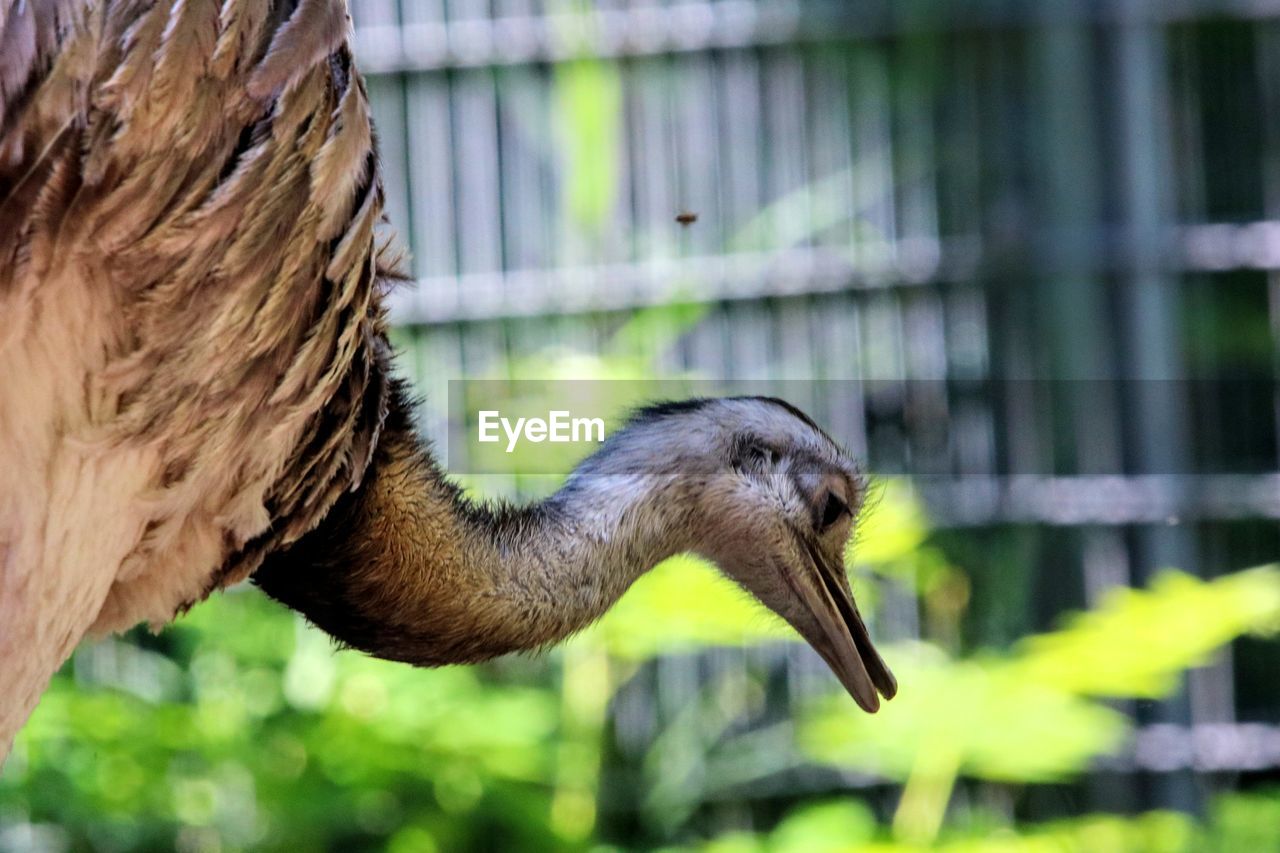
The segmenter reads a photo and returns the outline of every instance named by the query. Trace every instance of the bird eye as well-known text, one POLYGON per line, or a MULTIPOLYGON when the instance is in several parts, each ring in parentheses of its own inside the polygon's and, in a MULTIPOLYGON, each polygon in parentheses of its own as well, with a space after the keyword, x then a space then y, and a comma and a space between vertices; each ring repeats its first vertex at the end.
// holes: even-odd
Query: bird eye
POLYGON ((821 525, 821 529, 826 530, 838 521, 844 514, 849 512, 848 506, 833 492, 828 492, 825 506, 823 512, 821 525))
POLYGON ((766 467, 776 465, 780 456, 776 450, 762 443, 751 440, 744 440, 737 445, 733 453, 733 466, 740 471, 750 470, 758 472, 763 471, 766 467))

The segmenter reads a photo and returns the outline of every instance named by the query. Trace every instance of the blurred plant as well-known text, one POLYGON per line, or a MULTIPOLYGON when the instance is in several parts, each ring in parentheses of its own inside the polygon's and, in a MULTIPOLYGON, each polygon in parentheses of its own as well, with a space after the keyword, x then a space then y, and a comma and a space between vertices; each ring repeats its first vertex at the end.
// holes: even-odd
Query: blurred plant
POLYGON ((140 634, 84 647, 56 678, 17 743, 0 781, 0 840, 24 826, 40 827, 58 842, 51 849, 258 849, 321 850, 400 840, 419 851, 430 841, 446 849, 470 846, 545 846, 554 842, 541 802, 552 773, 551 744, 561 723, 555 693, 546 683, 490 685, 483 670, 461 668, 422 671, 349 653, 335 654, 328 639, 264 597, 248 590, 223 594, 199 606, 156 639, 140 634))
POLYGON ((560 237, 570 243, 570 260, 576 261, 578 252, 591 258, 617 198, 623 117, 622 76, 614 62, 593 57, 580 48, 588 42, 589 4, 576 0, 557 0, 551 4, 560 12, 553 18, 558 23, 552 34, 561 50, 578 57, 553 65, 552 73, 554 141, 563 178, 560 184, 560 208, 567 216, 569 226, 560 237))
POLYGON ((614 63, 595 59, 580 59, 556 65, 554 71, 554 90, 559 114, 566 178, 564 185, 564 205, 576 226, 590 234, 598 231, 606 220, 616 197, 622 96, 620 75, 614 63))
POLYGON ((1196 842, 1226 833, 1200 832, 1188 816, 1167 812, 1152 812, 1132 818, 1100 815, 1025 827, 1016 832, 1006 828, 975 827, 969 831, 958 830, 927 846, 884 838, 868 808, 857 802, 836 801, 802 807, 794 811, 770 834, 760 837, 744 834, 725 836, 703 847, 704 853, 856 853, 909 853, 926 850, 948 853, 1062 853, 1066 851, 1111 851, 1131 853, 1191 853, 1196 842))
POLYGON ((1204 663, 1212 650, 1243 633, 1274 632, 1280 625, 1280 569, 1261 567, 1205 582, 1177 572, 1164 573, 1145 591, 1116 589, 1096 611, 1075 616, 1059 631, 1027 638, 1006 655, 987 654, 956 661, 940 650, 923 644, 897 650, 889 656, 905 689, 874 718, 852 712, 838 698, 825 702, 806 718, 800 730, 800 745, 815 760, 856 768, 906 782, 894 823, 895 833, 901 840, 929 842, 938 835, 954 783, 960 774, 1001 781, 1035 782, 1061 779, 1084 770, 1090 760, 1115 748, 1128 730, 1127 718, 1088 697, 1162 697, 1175 690, 1181 670, 1204 663))
POLYGON ((925 846, 886 838, 869 808, 859 801, 837 800, 799 806, 789 814, 768 834, 728 833, 699 848, 705 853, 910 853, 927 849, 947 853, 1049 853, 1111 851, 1127 853, 1186 853, 1269 850, 1275 847, 1275 828, 1280 825, 1280 788, 1258 793, 1230 793, 1219 796, 1212 803, 1206 823, 1200 824, 1187 815, 1157 810, 1133 816, 1094 815, 1011 828, 998 821, 976 820, 972 825, 949 827, 936 842, 925 846))

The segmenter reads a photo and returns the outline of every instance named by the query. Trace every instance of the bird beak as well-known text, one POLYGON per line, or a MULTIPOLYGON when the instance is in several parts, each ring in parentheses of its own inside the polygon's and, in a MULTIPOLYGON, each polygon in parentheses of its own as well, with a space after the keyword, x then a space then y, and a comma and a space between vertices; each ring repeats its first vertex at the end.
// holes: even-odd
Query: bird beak
POLYGON ((824 659, 859 706, 870 714, 879 710, 881 694, 886 700, 893 698, 897 690, 896 680, 876 650, 844 580, 826 561, 816 547, 803 536, 797 535, 813 567, 809 578, 797 578, 784 571, 785 576, 816 621, 818 633, 805 637, 824 659))

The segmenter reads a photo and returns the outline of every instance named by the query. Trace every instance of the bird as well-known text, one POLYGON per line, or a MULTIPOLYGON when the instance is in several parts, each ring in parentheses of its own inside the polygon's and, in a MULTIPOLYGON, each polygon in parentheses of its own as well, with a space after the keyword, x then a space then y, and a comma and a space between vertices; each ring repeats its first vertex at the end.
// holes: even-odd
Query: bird
POLYGON ((788 622, 820 653, 859 705, 871 713, 896 692, 896 681, 874 646, 856 605, 844 567, 844 550, 866 491, 865 478, 842 448, 800 410, 775 397, 736 397, 695 399, 644 406, 573 471, 561 489, 543 501, 519 508, 469 502, 415 437, 403 390, 397 387, 366 486, 341 496, 323 525, 296 543, 268 557, 253 582, 345 644, 383 658, 429 666, 483 661, 508 652, 542 648, 565 638, 602 616, 641 575, 671 555, 698 553, 788 622))
POLYGON ((58 668, 80 641, 147 622, 160 627, 216 591, 247 579, 352 649, 421 666, 476 662, 509 652, 547 648, 598 618, 644 572, 672 553, 697 552, 791 624, 821 654, 859 706, 873 712, 898 689, 856 607, 842 556, 867 490, 857 464, 807 416, 786 402, 768 397, 701 399, 643 407, 543 501, 522 508, 468 501, 414 430, 412 394, 395 372, 385 308, 387 291, 406 276, 396 244, 380 236, 384 193, 367 93, 350 49, 351 23, 345 0, 0 0, 0 697, 0 759, 58 668))

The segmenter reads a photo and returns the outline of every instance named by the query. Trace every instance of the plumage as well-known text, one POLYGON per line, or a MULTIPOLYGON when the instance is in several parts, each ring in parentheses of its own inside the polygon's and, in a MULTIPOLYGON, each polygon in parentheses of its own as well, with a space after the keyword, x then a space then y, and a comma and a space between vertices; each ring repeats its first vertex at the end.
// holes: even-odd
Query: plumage
POLYGON ((327 56, 347 39, 351 27, 344 0, 299 0, 296 7, 285 24, 277 30, 264 57, 248 81, 248 91, 252 97, 265 98, 287 87, 297 78, 298 70, 308 68, 327 56))
POLYGON ((343 39, 290 50, 291 85, 280 97, 254 98, 248 84, 278 38, 286 45, 310 30, 298 25, 282 36, 285 15, 264 0, 197 0, 103 3, 31 0, 8 7, 0 26, 6 45, 21 37, 23 48, 0 54, 0 153, 0 419, 0 660, 25 659, 22 667, 0 667, 0 693, 19 697, 0 708, 0 742, 13 734, 54 669, 87 630, 110 631, 144 620, 160 624, 216 586, 247 577, 265 553, 311 529, 341 492, 360 480, 383 413, 387 362, 373 226, 381 215, 381 196, 364 93, 343 39))
POLYGON ((804 415, 777 401, 702 401, 646 411, 580 468, 555 498, 524 510, 496 510, 467 503, 413 434, 407 398, 392 377, 382 295, 398 273, 395 254, 375 237, 384 201, 367 96, 347 43, 351 26, 342 0, 0 0, 0 473, 0 708, 0 757, 57 668, 84 636, 167 620, 219 588, 248 577, 350 646, 421 665, 468 661, 554 642, 600 615, 642 571, 675 550, 698 549, 802 630, 868 710, 895 688, 857 616, 839 556, 851 519, 815 528, 811 503, 826 489, 854 507, 858 484, 852 464, 804 415), (735 451, 761 434, 777 445, 769 466, 740 466, 735 451), (739 549, 743 529, 760 540, 750 554, 739 549))

